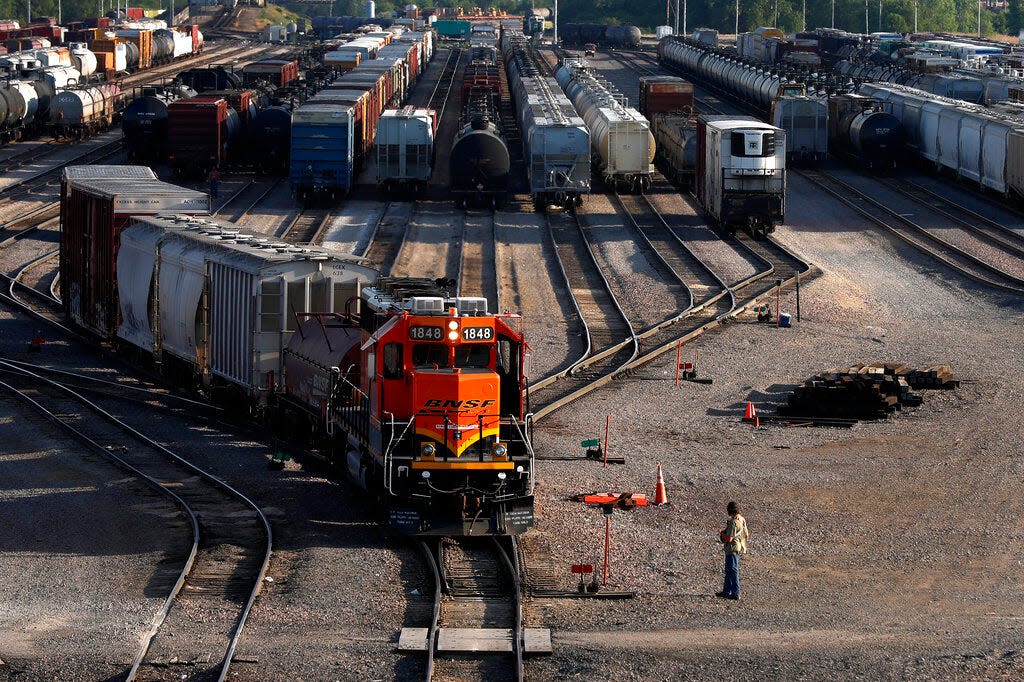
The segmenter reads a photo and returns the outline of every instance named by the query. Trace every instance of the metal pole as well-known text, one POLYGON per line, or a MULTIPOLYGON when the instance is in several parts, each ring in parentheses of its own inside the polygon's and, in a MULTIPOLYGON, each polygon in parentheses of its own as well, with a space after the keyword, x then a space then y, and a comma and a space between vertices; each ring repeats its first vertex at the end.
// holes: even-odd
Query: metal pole
POLYGON ((603 466, 607 468, 608 441, 609 437, 609 430, 611 418, 611 415, 606 415, 606 424, 604 441, 603 454, 603 466))
POLYGON ((869 1, 865 0, 864 8, 865 18, 865 34, 870 33, 869 29, 868 18, 869 17, 868 10, 868 2, 869 1))
POLYGON ((680 383, 681 357, 682 341, 678 341, 677 344, 676 369, 675 376, 675 386, 678 387, 680 383))
POLYGON ((735 34, 738 39, 739 31, 739 0, 735 0, 735 34))
POLYGON ((803 0, 802 7, 802 31, 807 31, 806 12, 806 0, 803 0))
POLYGON ((665 23, 667 25, 672 25, 671 20, 670 4, 671 0, 666 0, 665 15, 666 16, 665 23))
POLYGON ((25 23, 31 23, 32 18, 31 5, 31 0, 27 0, 27 22, 25 23))
MULTIPOLYGON (((687 32, 687 4, 688 0, 683 0, 682 30, 682 34, 685 35, 687 32)), ((678 0, 677 1, 677 7, 678 5, 678 0)))
POLYGON ((832 0, 831 5, 831 28, 835 29, 835 0, 832 0))
POLYGON ((607 512, 605 518, 605 530, 604 553, 603 576, 603 585, 607 587, 609 576, 609 561, 610 539, 610 529, 611 513, 607 512))
POLYGON ((915 1, 914 6, 914 32, 917 33, 918 31, 918 2, 915 1))
POLYGON ((553 40, 556 47, 558 44, 558 0, 554 0, 554 10, 553 33, 553 40))
POLYGON ((982 27, 981 23, 982 9, 982 0, 978 0, 977 17, 977 23, 978 37, 981 38, 982 36, 982 27))
POLYGON ((799 271, 796 275, 796 314, 797 320, 799 323, 801 319, 800 296, 800 275, 799 271))
POLYGON ((882 32, 882 18, 883 4, 883 0, 879 0, 878 21, 877 26, 877 30, 882 32))

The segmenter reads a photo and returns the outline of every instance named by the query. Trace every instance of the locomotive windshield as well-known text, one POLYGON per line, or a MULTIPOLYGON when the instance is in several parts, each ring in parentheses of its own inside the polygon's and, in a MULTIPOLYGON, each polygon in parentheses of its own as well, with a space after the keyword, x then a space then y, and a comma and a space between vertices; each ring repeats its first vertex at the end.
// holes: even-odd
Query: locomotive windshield
POLYGON ((412 361, 415 368, 424 368, 449 367, 448 354, 448 347, 442 344, 415 344, 412 349, 412 361))
POLYGON ((467 344, 456 347, 455 352, 455 366, 461 368, 488 368, 490 361, 490 346, 478 344, 472 345, 467 344))

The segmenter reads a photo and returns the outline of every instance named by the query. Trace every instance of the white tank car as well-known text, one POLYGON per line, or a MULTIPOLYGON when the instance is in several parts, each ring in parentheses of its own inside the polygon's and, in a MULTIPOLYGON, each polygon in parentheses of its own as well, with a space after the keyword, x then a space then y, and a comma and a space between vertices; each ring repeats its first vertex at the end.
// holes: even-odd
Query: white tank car
POLYGON ((65 47, 50 47, 48 48, 41 48, 34 51, 33 54, 40 62, 43 67, 72 66, 71 51, 65 47))
POLYGON ((644 191, 651 186, 652 163, 656 152, 656 144, 648 122, 636 109, 624 105, 625 98, 610 85, 596 76, 582 59, 565 59, 556 71, 556 79, 586 124, 590 134, 592 148, 600 160, 600 167, 606 182, 616 189, 623 187, 631 191, 644 191))
POLYGON ((95 74, 98 66, 98 61, 94 53, 89 49, 85 43, 70 43, 69 47, 71 54, 72 65, 79 70, 83 76, 89 76, 95 74))
POLYGON ((66 89, 58 92, 51 102, 50 121, 56 136, 83 136, 106 128, 112 123, 119 110, 121 98, 121 88, 115 83, 103 83, 98 85, 66 89))
POLYGON ((172 30, 172 36, 174 40, 173 58, 176 59, 191 54, 193 50, 193 43, 191 34, 181 32, 176 30, 172 30))
POLYGON ((721 115, 705 115, 698 118, 699 145, 698 150, 697 196, 702 206, 715 223, 732 233, 738 228, 746 228, 754 237, 767 235, 784 220, 786 177, 786 146, 785 131, 747 116, 721 115))
POLYGON ((23 125, 27 126, 33 123, 39 114, 39 103, 38 94, 35 88, 31 83, 22 81, 12 81, 9 85, 9 89, 15 92, 18 97, 10 99, 19 103, 19 109, 17 113, 23 125))
POLYGON ((61 66, 42 69, 42 77, 54 92, 77 85, 81 78, 81 73, 75 68, 68 66, 61 66))

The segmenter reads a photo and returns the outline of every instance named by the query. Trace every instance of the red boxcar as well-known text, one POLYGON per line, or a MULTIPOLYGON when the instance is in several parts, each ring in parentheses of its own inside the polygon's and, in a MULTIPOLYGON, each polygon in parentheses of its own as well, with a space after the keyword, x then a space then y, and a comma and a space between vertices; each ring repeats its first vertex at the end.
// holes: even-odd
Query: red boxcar
POLYGON ((239 116, 224 97, 212 96, 200 96, 172 102, 168 107, 168 161, 178 174, 204 175, 211 169, 223 165, 227 161, 231 144, 239 133, 239 116))
POLYGON ((145 18, 144 8, 140 7, 126 7, 126 15, 129 21, 140 21, 145 18))
POLYGON ((639 112, 650 120, 655 113, 670 112, 694 112, 694 91, 693 84, 683 79, 672 76, 644 76, 639 79, 639 112))
POLYGON ((119 304, 116 266, 121 230, 135 216, 165 213, 179 213, 193 215, 209 215, 211 202, 206 194, 153 179, 138 176, 129 178, 66 179, 61 205, 60 280, 61 296, 65 312, 73 322, 103 338, 110 339, 116 336, 119 319, 119 304))
POLYGON ((282 59, 262 59, 244 66, 242 70, 243 84, 252 85, 264 81, 268 82, 276 87, 283 87, 298 79, 299 74, 297 61, 282 59))

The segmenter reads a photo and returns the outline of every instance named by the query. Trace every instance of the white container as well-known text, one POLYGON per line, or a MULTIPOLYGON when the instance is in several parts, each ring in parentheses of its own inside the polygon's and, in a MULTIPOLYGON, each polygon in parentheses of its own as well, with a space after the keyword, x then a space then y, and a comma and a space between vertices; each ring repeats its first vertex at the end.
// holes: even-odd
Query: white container
POLYGON ((655 35, 657 39, 661 39, 668 36, 672 35, 672 26, 661 25, 663 26, 655 26, 655 35))
POLYGON ((368 0, 365 4, 365 11, 364 16, 370 18, 376 18, 376 5, 374 0, 368 0))

